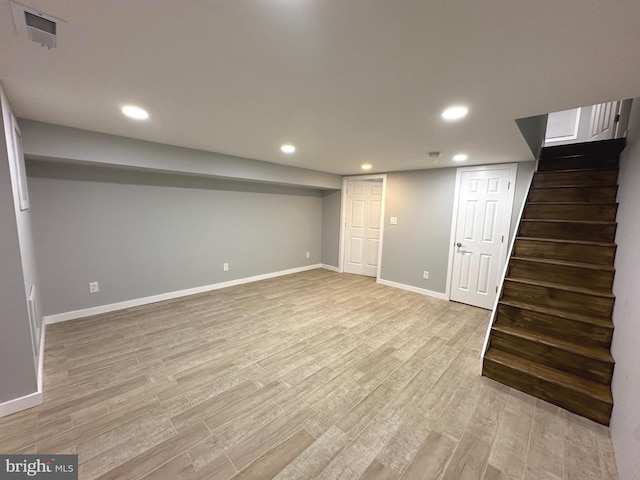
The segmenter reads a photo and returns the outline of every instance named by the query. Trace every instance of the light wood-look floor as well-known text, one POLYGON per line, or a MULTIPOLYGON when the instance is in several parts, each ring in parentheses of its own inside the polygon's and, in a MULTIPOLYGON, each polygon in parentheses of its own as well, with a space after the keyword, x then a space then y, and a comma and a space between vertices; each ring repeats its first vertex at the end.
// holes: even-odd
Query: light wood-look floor
POLYGON ((489 312, 379 285, 369 278, 316 270, 185 298, 50 326, 47 331, 44 405, 0 420, 0 452, 79 453, 80 479, 338 479, 469 479, 612 480, 617 476, 608 429, 479 376, 479 354, 489 317, 489 312))

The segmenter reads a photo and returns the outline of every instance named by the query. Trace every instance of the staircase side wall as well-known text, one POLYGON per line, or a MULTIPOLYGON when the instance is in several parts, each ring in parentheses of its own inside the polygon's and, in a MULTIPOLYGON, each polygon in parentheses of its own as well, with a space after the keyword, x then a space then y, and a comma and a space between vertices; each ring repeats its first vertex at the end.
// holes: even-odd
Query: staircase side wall
POLYGON ((631 115, 626 149, 622 153, 620 161, 618 200, 619 204, 616 242, 618 246, 615 263, 616 270, 613 290, 616 297, 613 321, 615 327, 612 346, 612 353, 616 362, 612 386, 614 405, 611 422, 611 432, 619 473, 619 478, 627 480, 640 479, 640 393, 640 294, 640 199, 640 99, 635 99, 631 115))

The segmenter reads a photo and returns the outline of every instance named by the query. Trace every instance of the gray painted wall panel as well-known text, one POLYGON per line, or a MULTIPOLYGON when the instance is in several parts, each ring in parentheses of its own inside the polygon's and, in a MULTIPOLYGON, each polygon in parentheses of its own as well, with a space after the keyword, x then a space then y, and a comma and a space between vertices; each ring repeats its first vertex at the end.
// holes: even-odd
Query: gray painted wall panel
POLYGON ((109 182, 96 182, 94 171, 90 180, 30 177, 37 248, 42 278, 45 314, 49 315, 108 304, 320 263, 323 198, 316 193, 303 194, 275 193, 186 187, 171 180, 151 181, 146 184, 118 183, 111 172, 109 182), (88 282, 99 281, 100 293, 89 294, 88 282), (225 262, 230 263, 230 271, 224 272, 221 265, 225 262), (305 255, 308 250, 311 254, 308 260, 305 255))
POLYGON ((381 279, 438 292, 445 292, 451 222, 455 187, 456 168, 447 168, 405 172, 389 173, 387 177, 385 220, 381 273, 381 279), (390 216, 398 217, 398 225, 389 225, 390 216), (430 271, 430 277, 427 281, 421 277, 424 270, 430 271))
MULTIPOLYGON (((25 282, 34 282, 35 272, 30 270, 25 273, 22 260, 23 256, 30 259, 33 253, 26 249, 21 254, 20 235, 19 228, 29 221, 29 211, 22 212, 16 208, 9 164, 9 155, 7 137, 11 135, 8 104, 0 85, 0 94, 2 102, 2 114, 0 118, 0 272, 0 403, 15 399, 37 391, 37 384, 27 305, 27 293, 25 289, 25 282)), ((36 264, 30 260, 31 266, 36 264)))
POLYGON ((58 160, 67 160, 97 164, 131 167, 171 172, 178 172, 251 181, 276 183, 326 189, 341 188, 342 178, 338 175, 209 152, 167 145, 40 122, 22 119, 20 123, 23 134, 25 156, 34 158, 58 160))
POLYGON ((635 99, 630 119, 627 145, 621 156, 618 197, 619 207, 617 218, 618 226, 616 238, 617 248, 615 265, 616 271, 613 291, 616 297, 613 319, 615 328, 612 347, 612 353, 616 362, 612 385, 614 404, 610 428, 617 461, 620 479, 640 479, 640 410, 637 405, 640 394, 640 356, 638 348, 640 341, 640 252, 637 245, 640 234, 640 217, 638 213, 640 205, 640 99, 635 99))
POLYGON ((321 260, 322 264, 331 266, 338 267, 340 232, 341 198, 341 190, 336 191, 325 192, 323 196, 322 242, 322 251, 321 260))

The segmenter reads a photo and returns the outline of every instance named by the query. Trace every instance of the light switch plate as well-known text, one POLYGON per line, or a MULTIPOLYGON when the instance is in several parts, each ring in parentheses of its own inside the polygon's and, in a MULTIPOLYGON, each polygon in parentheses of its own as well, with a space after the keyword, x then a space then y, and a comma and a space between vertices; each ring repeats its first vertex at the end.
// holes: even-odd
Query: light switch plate
POLYGON ((397 217, 390 217, 390 224, 395 225, 396 225, 398 220, 397 217))

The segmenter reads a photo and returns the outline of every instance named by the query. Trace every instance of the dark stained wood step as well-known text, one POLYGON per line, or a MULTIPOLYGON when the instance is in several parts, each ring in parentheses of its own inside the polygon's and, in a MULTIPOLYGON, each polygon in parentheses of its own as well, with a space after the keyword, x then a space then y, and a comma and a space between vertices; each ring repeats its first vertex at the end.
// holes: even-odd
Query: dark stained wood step
POLYGON ((584 346, 547 335, 507 325, 493 324, 491 335, 491 346, 508 353, 519 356, 544 365, 605 385, 610 385, 613 372, 614 362, 609 350, 598 346, 584 346))
POLYGON ((619 167, 619 158, 615 155, 604 156, 600 155, 578 155, 576 156, 563 157, 541 160, 538 164, 538 171, 541 172, 574 169, 614 169, 619 167))
POLYGON ((617 225, 614 221, 612 222, 582 221, 564 220, 556 220, 522 219, 518 232, 518 236, 526 237, 560 239, 567 240, 577 240, 614 243, 617 225))
POLYGON ((605 266, 583 263, 541 259, 533 257, 512 257, 509 264, 508 274, 510 278, 532 279, 582 287, 605 292, 610 292, 613 284, 614 270, 612 266, 605 266))
POLYGON ((619 139, 604 140, 598 141, 545 147, 541 150, 540 161, 543 162, 549 159, 566 158, 571 158, 583 156, 618 157, 625 147, 627 141, 624 137, 619 139))
POLYGON ((616 219, 618 204, 612 204, 581 203, 563 202, 550 202, 542 203, 528 202, 524 208, 523 218, 530 219, 580 220, 605 221, 614 222, 616 219))
POLYGON ((544 305, 561 311, 582 314, 599 318, 606 321, 611 318, 614 301, 613 295, 587 289, 534 280, 521 280, 507 277, 504 281, 502 299, 519 301, 524 303, 544 305))
POLYGON ((611 186, 617 184, 618 169, 612 170, 566 170, 547 172, 536 172, 533 177, 532 187, 537 188, 579 186, 611 186))
POLYGON ((612 321, 577 313, 563 311, 536 304, 530 304, 525 302, 503 299, 499 300, 495 324, 509 325, 548 335, 552 335, 559 339, 576 342, 587 345, 596 345, 606 348, 610 348, 614 327, 612 321))
POLYGON ((606 386, 512 355, 491 347, 485 354, 482 371, 483 375, 554 404, 595 421, 608 426, 613 404, 611 389, 606 386))
POLYGON ((616 202, 617 190, 617 186, 595 186, 593 187, 558 187, 536 188, 531 188, 528 197, 527 202, 537 202, 535 203, 550 202, 554 203, 561 202, 571 202, 594 203, 604 204, 616 202))
POLYGON ((520 257, 534 257, 552 260, 576 261, 601 265, 613 265, 615 257, 616 247, 615 243, 607 242, 574 241, 568 240, 535 238, 518 236, 515 241, 513 255, 520 257))

